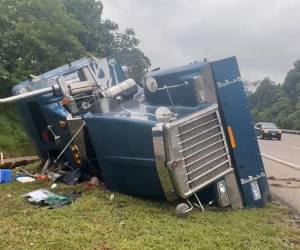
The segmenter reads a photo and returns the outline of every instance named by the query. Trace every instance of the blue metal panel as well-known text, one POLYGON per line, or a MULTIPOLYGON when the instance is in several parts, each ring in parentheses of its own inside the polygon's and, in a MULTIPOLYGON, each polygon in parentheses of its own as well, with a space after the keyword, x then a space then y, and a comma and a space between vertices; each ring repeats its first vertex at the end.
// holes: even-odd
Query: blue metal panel
POLYGON ((135 120, 121 117, 107 116, 88 113, 84 118, 92 143, 94 147, 97 159, 100 166, 101 175, 107 188, 113 191, 144 197, 150 197, 163 198, 164 194, 156 169, 152 138, 152 129, 154 122, 149 121, 135 120))
MULTIPOLYGON (((64 108, 56 102, 62 97, 54 96, 50 94, 27 99, 17 103, 17 105, 22 123, 28 136, 31 140, 33 145, 34 145, 38 155, 42 159, 47 161, 49 150, 62 150, 66 143, 71 137, 68 130, 63 129, 58 127, 58 121, 65 121, 67 116, 64 108), (47 130, 47 125, 52 125, 56 135, 61 136, 61 143, 57 145, 53 142, 47 143, 41 140, 41 130, 47 130), (30 109, 31 103, 39 107, 41 112, 40 116, 36 111, 30 109)), ((66 152, 65 156, 68 155, 67 157, 69 161, 73 160, 72 156, 66 152)), ((49 132, 50 136, 52 134, 49 132)))
POLYGON ((237 62, 235 57, 225 59, 211 63, 214 78, 216 83, 219 106, 223 121, 226 127, 231 127, 233 131, 236 144, 236 149, 231 149, 231 153, 235 167, 236 173, 240 182, 241 191, 243 196, 244 204, 247 207, 259 207, 266 203, 270 195, 267 180, 258 145, 250 112, 246 95, 243 86, 237 62), (263 198, 255 200, 250 182, 257 179, 262 197, 263 198))

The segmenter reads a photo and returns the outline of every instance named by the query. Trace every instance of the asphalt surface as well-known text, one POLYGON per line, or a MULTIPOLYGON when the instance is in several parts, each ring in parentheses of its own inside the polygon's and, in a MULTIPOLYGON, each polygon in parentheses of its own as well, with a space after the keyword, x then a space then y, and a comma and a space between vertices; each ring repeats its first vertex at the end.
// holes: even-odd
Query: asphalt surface
MULTIPOLYGON (((275 161, 263 158, 265 169, 267 174, 271 192, 274 197, 280 200, 300 215, 300 170, 298 170, 288 167, 283 164, 275 162, 275 161)), ((281 160, 300 166, 300 135, 293 135, 283 134, 281 141, 273 140, 258 140, 260 148, 262 154, 268 155, 281 160)))

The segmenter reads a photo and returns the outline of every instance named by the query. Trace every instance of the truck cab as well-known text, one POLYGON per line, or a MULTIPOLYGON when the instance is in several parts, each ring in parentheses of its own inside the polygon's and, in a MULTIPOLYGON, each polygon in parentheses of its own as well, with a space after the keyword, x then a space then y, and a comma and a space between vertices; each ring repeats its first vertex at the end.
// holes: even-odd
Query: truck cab
POLYGON ((136 196, 164 198, 171 201, 176 200, 188 200, 194 197, 198 202, 200 197, 208 196, 223 207, 229 206, 236 207, 252 207, 261 206, 267 202, 269 193, 264 169, 260 156, 246 97, 235 57, 210 63, 201 62, 167 70, 161 70, 148 73, 145 77, 142 94, 122 103, 116 103, 109 107, 107 100, 99 100, 91 111, 84 116, 102 175, 108 189, 136 196), (101 105, 109 108, 102 109, 101 105))

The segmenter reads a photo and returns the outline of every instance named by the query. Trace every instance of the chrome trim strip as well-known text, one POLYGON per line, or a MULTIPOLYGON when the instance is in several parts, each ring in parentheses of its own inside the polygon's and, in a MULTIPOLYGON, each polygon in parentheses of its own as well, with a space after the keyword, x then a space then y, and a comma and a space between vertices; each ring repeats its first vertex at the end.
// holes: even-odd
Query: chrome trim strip
POLYGON ((173 201, 178 199, 174 187, 169 171, 166 165, 166 156, 164 143, 163 132, 163 124, 159 123, 158 124, 152 128, 153 143, 155 159, 157 172, 164 192, 165 196, 168 201, 173 201))
POLYGON ((204 173, 189 181, 186 183, 190 184, 196 181, 201 178, 217 169, 223 165, 229 162, 229 159, 225 161, 216 166, 217 167, 212 168, 204 173))
POLYGON ((212 130, 217 128, 220 127, 220 123, 219 125, 213 127, 198 134, 192 137, 191 137, 188 139, 179 143, 181 145, 200 136, 210 131, 212 131, 212 130))
MULTIPOLYGON (((199 128, 204 126, 208 124, 219 120, 218 119, 217 117, 216 119, 214 119, 200 125, 193 127, 193 128, 183 132, 183 133, 178 134, 177 137, 179 137, 192 131, 199 128)), ((199 119, 201 119, 200 117, 199 119)))
POLYGON ((214 151, 213 151, 206 155, 198 159, 197 160, 185 165, 184 168, 186 168, 206 158, 209 156, 213 155, 215 153, 225 149, 226 152, 226 148, 224 147, 223 147, 218 149, 214 151))
POLYGON ((223 157, 227 156, 227 153, 226 153, 222 155, 217 157, 201 166, 187 173, 186 172, 186 176, 187 176, 196 172, 206 166, 223 157))
POLYGON ((203 151, 210 148, 211 147, 216 145, 220 143, 221 142, 223 142, 223 138, 222 140, 220 140, 205 147, 200 150, 196 151, 193 153, 183 158, 185 160, 190 158, 203 151))
POLYGON ((214 135, 205 139, 206 140, 201 141, 198 143, 194 144, 191 146, 180 151, 180 152, 184 152, 191 149, 196 146, 198 146, 205 142, 210 140, 215 137, 222 135, 222 132, 219 133, 214 135))

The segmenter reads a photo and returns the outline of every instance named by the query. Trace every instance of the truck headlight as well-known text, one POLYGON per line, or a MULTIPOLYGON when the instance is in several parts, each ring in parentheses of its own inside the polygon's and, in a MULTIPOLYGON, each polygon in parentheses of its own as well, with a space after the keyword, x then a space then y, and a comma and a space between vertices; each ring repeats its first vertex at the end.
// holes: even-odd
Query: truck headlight
POLYGON ((227 190, 227 188, 226 184, 224 180, 221 181, 217 183, 217 187, 219 198, 218 196, 219 200, 219 203, 221 207, 226 207, 230 205, 230 202, 227 190))
POLYGON ((219 188, 220 194, 226 194, 226 188, 223 182, 222 182, 220 183, 219 184, 219 188))

